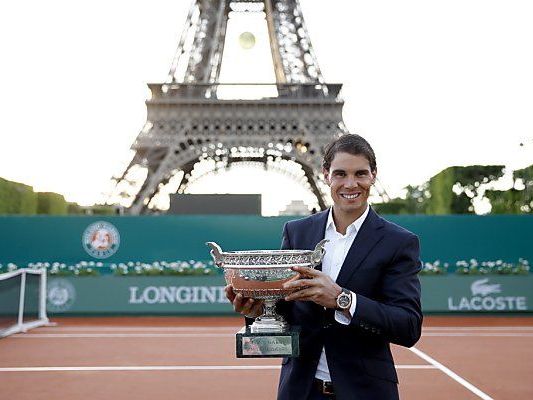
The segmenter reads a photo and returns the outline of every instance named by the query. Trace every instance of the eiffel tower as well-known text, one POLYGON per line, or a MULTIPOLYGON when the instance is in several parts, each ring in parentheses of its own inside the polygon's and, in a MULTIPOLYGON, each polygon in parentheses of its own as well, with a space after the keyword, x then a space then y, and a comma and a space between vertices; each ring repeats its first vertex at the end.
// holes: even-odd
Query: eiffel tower
POLYGON ((343 100, 339 96, 342 85, 325 83, 315 55, 298 0, 195 0, 191 6, 166 83, 148 84, 152 96, 147 101, 147 122, 132 145, 135 155, 122 175, 116 178, 116 189, 132 186, 131 173, 136 169, 146 169, 146 178, 136 193, 123 195, 131 202, 127 213, 134 214, 150 213, 154 208, 154 198, 169 181, 181 177, 177 192, 183 193, 191 182, 193 169, 201 160, 214 160, 217 169, 225 169, 238 162, 259 162, 267 169, 280 168, 284 159, 299 165, 307 180, 306 185, 316 197, 320 208, 326 207, 321 164, 324 146, 334 138, 346 132, 342 117, 343 100), (276 82, 271 84, 227 84, 219 82, 228 22, 232 18, 243 13, 258 13, 266 23, 276 82), (257 98, 245 97, 242 93, 267 93, 257 98), (241 93, 240 98, 228 96, 232 92, 241 93))

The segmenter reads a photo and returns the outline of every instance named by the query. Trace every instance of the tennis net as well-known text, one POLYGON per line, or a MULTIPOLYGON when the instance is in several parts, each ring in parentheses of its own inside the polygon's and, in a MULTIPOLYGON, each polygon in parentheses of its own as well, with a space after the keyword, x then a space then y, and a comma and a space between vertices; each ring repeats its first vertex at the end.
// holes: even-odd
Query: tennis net
POLYGON ((24 332, 32 328, 45 325, 49 323, 46 311, 46 269, 28 269, 26 268, 0 274, 0 338, 19 332, 24 332))

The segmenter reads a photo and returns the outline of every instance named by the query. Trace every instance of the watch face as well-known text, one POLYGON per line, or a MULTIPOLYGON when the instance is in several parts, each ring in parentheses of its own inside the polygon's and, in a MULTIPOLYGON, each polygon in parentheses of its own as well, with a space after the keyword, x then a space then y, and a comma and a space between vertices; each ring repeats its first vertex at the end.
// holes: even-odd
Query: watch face
POLYGON ((344 293, 342 293, 338 298, 337 302, 339 307, 342 308, 347 308, 350 304, 350 297, 348 294, 344 293))

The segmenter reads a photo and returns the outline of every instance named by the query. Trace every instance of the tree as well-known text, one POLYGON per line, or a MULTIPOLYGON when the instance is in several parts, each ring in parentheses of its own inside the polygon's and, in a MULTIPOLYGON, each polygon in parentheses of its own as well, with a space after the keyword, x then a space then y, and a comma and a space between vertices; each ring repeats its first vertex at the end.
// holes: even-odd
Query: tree
POLYGON ((506 191, 494 190, 486 191, 485 194, 489 200, 492 206, 491 213, 494 214, 518 214, 523 213, 521 209, 523 201, 523 191, 517 190, 513 188, 506 191))
POLYGON ((485 193, 491 204, 492 208, 491 213, 496 214, 510 214, 531 213, 533 210, 533 165, 513 172, 513 187, 507 191, 495 190, 488 191, 485 193))
MULTIPOLYGON (((428 182, 418 186, 407 186, 405 198, 395 198, 386 203, 375 205, 376 210, 383 213, 394 214, 435 214, 439 215, 452 214, 474 214, 474 200, 482 197, 486 189, 486 185, 502 177, 504 173, 504 166, 500 165, 474 165, 465 167, 457 166, 449 167, 430 178, 428 182)), ((531 183, 533 191, 533 169, 523 173, 524 179, 531 183)))
POLYGON ((430 179, 429 184, 430 198, 428 204, 428 214, 471 214, 475 212, 474 207, 474 199, 482 197, 485 191, 485 185, 502 177, 504 173, 504 166, 500 165, 474 165, 464 167, 456 166, 447 168, 430 179))
POLYGON ((385 203, 381 203, 373 205, 377 212, 383 214, 424 214, 426 210, 427 199, 429 194, 427 190, 427 183, 419 186, 414 186, 408 185, 405 189, 406 193, 404 198, 395 198, 385 203))

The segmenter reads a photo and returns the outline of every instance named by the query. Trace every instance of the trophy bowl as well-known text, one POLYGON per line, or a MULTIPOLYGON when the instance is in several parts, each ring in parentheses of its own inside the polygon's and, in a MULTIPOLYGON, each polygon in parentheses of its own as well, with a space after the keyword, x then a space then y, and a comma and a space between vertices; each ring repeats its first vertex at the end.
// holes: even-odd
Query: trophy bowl
POLYGON ((234 292, 243 296, 264 301, 264 307, 263 314, 255 319, 251 327, 251 332, 282 332, 287 330, 288 326, 283 317, 276 313, 275 303, 297 289, 284 289, 282 285, 295 277, 299 274, 290 267, 300 266, 313 268, 320 264, 325 253, 324 245, 328 240, 323 240, 316 245, 315 250, 257 250, 224 252, 216 242, 208 242, 215 265, 223 269, 226 282, 233 287, 234 292))

